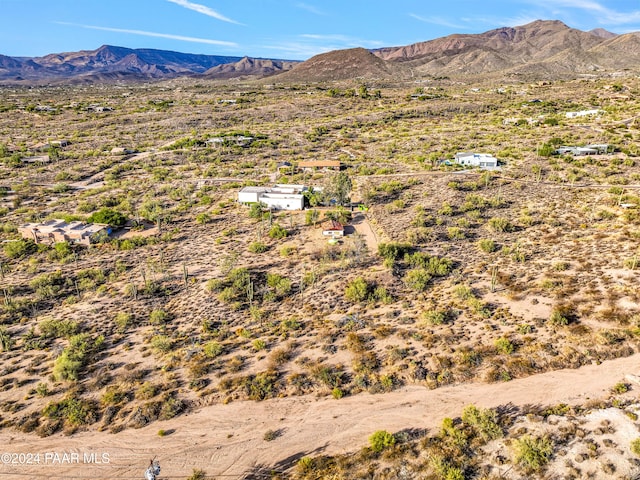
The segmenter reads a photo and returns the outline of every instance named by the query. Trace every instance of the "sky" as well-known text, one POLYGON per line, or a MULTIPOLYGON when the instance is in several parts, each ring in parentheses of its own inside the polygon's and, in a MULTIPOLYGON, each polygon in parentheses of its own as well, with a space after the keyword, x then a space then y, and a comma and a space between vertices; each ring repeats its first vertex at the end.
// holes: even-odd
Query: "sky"
POLYGON ((601 28, 617 33, 640 31, 640 0, 300 0, 0 0, 0 54, 12 56, 40 56, 53 53, 95 49, 104 44, 135 48, 151 48, 203 54, 303 60, 327 51, 356 47, 373 48, 406 45, 457 33, 480 33, 497 28, 522 25, 538 19, 563 21, 568 26, 582 30, 601 28))

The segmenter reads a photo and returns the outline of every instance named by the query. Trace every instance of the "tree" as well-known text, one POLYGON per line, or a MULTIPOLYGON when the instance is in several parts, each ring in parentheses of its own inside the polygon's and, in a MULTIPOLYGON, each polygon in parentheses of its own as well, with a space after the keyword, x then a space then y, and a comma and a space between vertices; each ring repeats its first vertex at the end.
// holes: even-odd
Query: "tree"
POLYGON ((335 199, 340 206, 350 201, 349 195, 352 188, 352 182, 349 176, 344 172, 339 172, 331 177, 325 190, 327 197, 335 199))
POLYGON ((124 225, 127 220, 125 216, 119 212, 105 207, 94 213, 86 220, 90 223, 98 223, 107 224, 113 227, 120 227, 124 225))

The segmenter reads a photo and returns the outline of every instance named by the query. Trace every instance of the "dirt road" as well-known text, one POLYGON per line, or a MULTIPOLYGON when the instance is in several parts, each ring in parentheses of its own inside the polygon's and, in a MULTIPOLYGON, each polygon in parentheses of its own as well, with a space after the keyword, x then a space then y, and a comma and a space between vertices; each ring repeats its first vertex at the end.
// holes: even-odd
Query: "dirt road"
POLYGON ((72 464, 9 465, 0 463, 0 473, 10 478, 28 478, 32 474, 46 473, 50 480, 58 478, 140 478, 150 458, 157 454, 162 463, 163 476, 186 478, 194 468, 203 468, 210 476, 223 475, 227 478, 243 478, 243 474, 261 466, 281 468, 293 463, 301 456, 322 453, 334 454, 355 451, 365 444, 369 435, 376 430, 383 429, 394 432, 407 428, 437 428, 443 417, 459 415, 463 407, 471 403, 484 407, 495 407, 508 404, 520 406, 528 404, 550 405, 560 403, 578 404, 590 399, 606 396, 610 388, 627 374, 640 373, 640 353, 633 356, 573 370, 556 371, 498 384, 473 383, 430 390, 420 386, 411 386, 386 394, 373 395, 362 394, 337 400, 330 397, 309 396, 277 399, 260 402, 237 402, 207 406, 196 412, 137 430, 129 429, 117 434, 86 432, 67 437, 61 434, 43 438, 6 430, 0 432, 1 453, 77 453, 80 462, 72 464), (263 435, 269 430, 280 432, 280 437, 266 442, 263 435), (103 454, 108 454, 108 463, 92 462, 92 453, 101 459, 103 454), (157 435, 160 428, 171 433, 163 437, 157 435))

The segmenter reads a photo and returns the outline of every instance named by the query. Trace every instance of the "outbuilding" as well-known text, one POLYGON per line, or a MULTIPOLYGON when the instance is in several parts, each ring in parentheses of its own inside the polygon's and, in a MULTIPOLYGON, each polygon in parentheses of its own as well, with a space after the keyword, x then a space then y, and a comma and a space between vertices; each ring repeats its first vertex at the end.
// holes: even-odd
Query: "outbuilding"
POLYGON ((335 220, 328 220, 322 224, 322 235, 329 237, 344 237, 344 226, 339 222, 335 220))

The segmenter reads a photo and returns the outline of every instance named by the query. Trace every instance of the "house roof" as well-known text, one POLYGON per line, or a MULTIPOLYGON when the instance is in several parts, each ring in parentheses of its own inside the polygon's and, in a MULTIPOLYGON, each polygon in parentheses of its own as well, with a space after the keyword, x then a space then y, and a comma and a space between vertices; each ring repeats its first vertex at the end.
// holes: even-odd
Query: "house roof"
POLYGON ((344 230, 344 226, 339 222, 335 220, 328 220, 322 223, 323 230, 330 231, 342 231, 344 230))
POLYGON ((73 233, 82 236, 94 234, 109 228, 109 225, 97 223, 86 223, 78 221, 74 221, 69 223, 61 219, 53 219, 42 223, 29 223, 21 225, 19 229, 36 231, 45 234, 56 232, 65 233, 73 233))
POLYGON ((341 167, 341 161, 327 160, 318 160, 316 161, 300 161, 297 166, 300 168, 321 167, 319 168, 326 167, 341 167))

